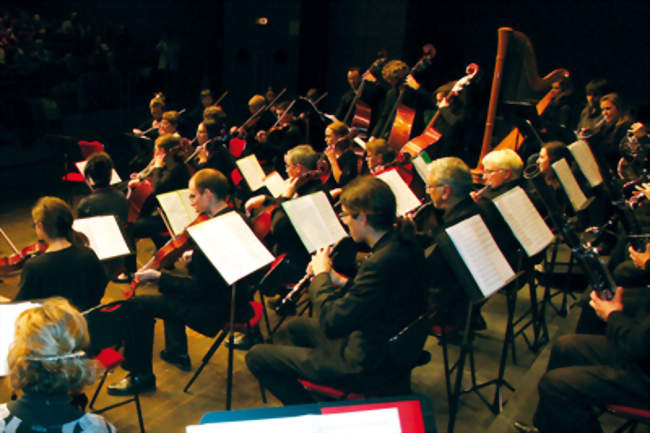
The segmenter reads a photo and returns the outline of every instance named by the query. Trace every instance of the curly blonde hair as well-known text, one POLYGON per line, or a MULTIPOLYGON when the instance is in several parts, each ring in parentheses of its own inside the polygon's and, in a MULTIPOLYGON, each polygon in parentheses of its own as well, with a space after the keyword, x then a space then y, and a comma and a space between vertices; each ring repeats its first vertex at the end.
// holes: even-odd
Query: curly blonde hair
POLYGON ((83 349, 89 346, 89 337, 87 323, 83 315, 64 298, 55 297, 47 299, 38 307, 32 308, 21 313, 16 320, 14 340, 8 354, 9 378, 12 388, 24 390, 24 392, 49 394, 76 391, 93 382, 96 376, 96 364, 85 356, 83 349))
POLYGON ((388 62, 382 69, 382 76, 387 82, 389 79, 393 79, 399 82, 406 78, 410 71, 408 65, 404 62, 400 60, 396 59, 388 62))

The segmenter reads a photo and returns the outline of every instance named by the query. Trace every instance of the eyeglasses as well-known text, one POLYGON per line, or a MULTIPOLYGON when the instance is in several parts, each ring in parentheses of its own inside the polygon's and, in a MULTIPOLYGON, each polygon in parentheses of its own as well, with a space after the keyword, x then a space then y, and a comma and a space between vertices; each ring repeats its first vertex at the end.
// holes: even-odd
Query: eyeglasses
POLYGON ((434 185, 428 185, 426 186, 426 190, 427 192, 433 190, 433 189, 446 186, 446 184, 436 184, 434 185))
POLYGON ((496 168, 498 169, 485 169, 484 167, 484 173, 489 175, 495 173, 495 172, 504 171, 504 169, 496 168))
POLYGON ((344 211, 338 213, 339 218, 342 219, 349 216, 353 219, 355 219, 358 215, 358 213, 355 214, 355 213, 344 211))

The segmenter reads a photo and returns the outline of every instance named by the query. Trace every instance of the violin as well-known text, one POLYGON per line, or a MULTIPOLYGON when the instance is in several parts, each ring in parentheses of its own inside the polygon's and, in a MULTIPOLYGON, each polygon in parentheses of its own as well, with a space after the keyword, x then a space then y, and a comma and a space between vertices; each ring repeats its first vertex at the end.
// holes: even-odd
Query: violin
POLYGON ((270 102, 259 109, 248 118, 241 126, 237 128, 236 134, 230 139, 228 148, 233 157, 238 158, 241 156, 245 149, 246 145, 245 137, 247 133, 247 129, 255 125, 260 119, 262 114, 273 106, 286 91, 286 87, 270 102))
MULTIPOLYGON (((210 216, 204 213, 200 215, 187 226, 179 236, 176 236, 163 215, 163 220, 172 238, 156 252, 152 258, 141 268, 141 270, 150 269, 158 269, 172 264, 181 257, 183 253, 191 247, 190 238, 187 227, 193 226, 210 219, 210 216)), ((134 278, 128 289, 124 289, 122 293, 125 299, 131 298, 134 294, 137 287, 141 282, 138 278, 134 278)), ((164 214, 161 211, 161 216, 164 214)))
POLYGON ((8 244, 14 253, 12 256, 2 257, 0 259, 0 272, 5 273, 21 269, 25 262, 32 257, 46 251, 47 247, 46 243, 40 240, 33 244, 29 245, 21 250, 20 251, 1 227, 0 230, 0 234, 8 244))

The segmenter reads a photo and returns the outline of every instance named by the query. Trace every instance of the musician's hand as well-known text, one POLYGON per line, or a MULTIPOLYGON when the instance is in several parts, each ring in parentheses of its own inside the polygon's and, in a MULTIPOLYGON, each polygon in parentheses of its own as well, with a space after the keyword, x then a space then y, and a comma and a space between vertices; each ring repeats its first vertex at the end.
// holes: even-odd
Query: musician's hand
POLYGON ((478 191, 471 191, 470 194, 470 196, 475 202, 478 201, 479 195, 478 196, 478 191))
POLYGON ((165 154, 163 153, 157 153, 154 157, 154 167, 159 168, 160 168, 164 167, 165 163, 165 154))
POLYGON ((415 90, 418 90, 420 87, 420 85, 416 79, 410 74, 408 74, 405 81, 408 86, 415 90))
POLYGON ((639 122, 634 122, 630 127, 628 131, 628 133, 634 134, 635 137, 640 138, 648 134, 645 126, 643 123, 639 122))
POLYGON ((325 148, 324 152, 330 162, 335 161, 336 161, 336 150, 334 146, 329 146, 325 148))
POLYGON ((650 182, 646 182, 641 185, 638 185, 635 187, 637 191, 642 191, 645 196, 649 201, 650 199, 650 182))
POLYGON ((650 260, 650 248, 648 248, 648 244, 646 244, 645 251, 638 251, 634 249, 631 245, 628 250, 630 257, 634 263, 635 266, 640 269, 645 270, 647 262, 650 260))
POLYGON ((289 179, 285 182, 285 189, 283 193, 282 192, 282 197, 287 198, 291 198, 293 197, 295 193, 297 188, 297 184, 300 179, 299 175, 289 179))
POLYGON ((138 136, 142 136, 143 135, 143 131, 137 128, 134 128, 132 131, 133 134, 138 136))
POLYGON ((129 188, 133 188, 137 186, 138 185, 140 181, 136 179, 133 179, 128 182, 128 186, 129 188))
POLYGON ((599 297, 596 291, 592 291, 590 295, 591 300, 590 300, 589 304, 595 311, 598 317, 605 321, 607 321, 610 314, 615 311, 623 311, 623 304, 622 300, 623 288, 617 286, 615 296, 610 300, 604 300, 599 297))
POLYGON ((147 269, 145 270, 139 270, 134 274, 135 278, 139 279, 139 280, 144 282, 145 281, 157 280, 161 277, 161 272, 157 270, 153 269, 147 269))
POLYGON ((373 82, 377 82, 377 78, 369 71, 367 71, 362 75, 362 79, 368 81, 373 82))
POLYGON ((330 257, 330 247, 328 247, 319 249, 312 257, 310 264, 310 266, 313 272, 313 275, 317 275, 323 272, 329 272, 332 268, 332 263, 330 257))
POLYGON ((255 138, 257 142, 262 144, 266 143, 268 135, 266 131, 262 130, 261 130, 256 134, 255 138))
POLYGON ((232 126, 230 129, 229 134, 230 136, 234 136, 237 135, 238 131, 238 127, 236 126, 232 126))
POLYGON ((340 196, 342 192, 342 188, 334 188, 329 191, 329 193, 332 198, 332 199, 336 199, 340 196))
POLYGON ((246 201, 245 206, 245 211, 247 216, 250 216, 251 211, 258 208, 262 206, 267 196, 263 195, 258 195, 254 197, 253 197, 246 201))
POLYGON ((131 178, 129 179, 133 179, 137 180, 138 178, 138 173, 136 172, 132 173, 131 173, 129 177, 131 178))
POLYGON ((438 109, 440 109, 445 108, 450 106, 448 99, 445 97, 443 97, 438 104, 438 109))
POLYGON ((184 265, 188 265, 192 260, 194 250, 188 250, 182 253, 181 260, 184 265))

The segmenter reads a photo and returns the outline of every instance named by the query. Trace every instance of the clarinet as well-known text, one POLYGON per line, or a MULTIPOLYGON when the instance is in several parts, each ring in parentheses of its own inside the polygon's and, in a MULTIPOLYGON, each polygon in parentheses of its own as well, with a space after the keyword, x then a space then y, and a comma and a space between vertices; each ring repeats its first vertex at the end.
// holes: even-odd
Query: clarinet
MULTIPOLYGON (((281 301, 274 309, 278 315, 286 315, 296 307, 298 301, 307 287, 307 284, 313 275, 308 269, 302 278, 296 283, 292 289, 281 301)), ((330 255, 330 258, 334 259, 336 248, 348 237, 345 237, 333 244, 330 255)))
POLYGON ((592 287, 601 299, 607 300, 612 299, 616 290, 616 285, 609 271, 600 260, 596 249, 590 246, 581 243, 577 235, 555 205, 551 194, 538 166, 536 164, 527 167, 524 171, 524 177, 532 183, 542 200, 549 213, 550 218, 552 223, 555 227, 562 235, 565 241, 581 265, 592 287))

